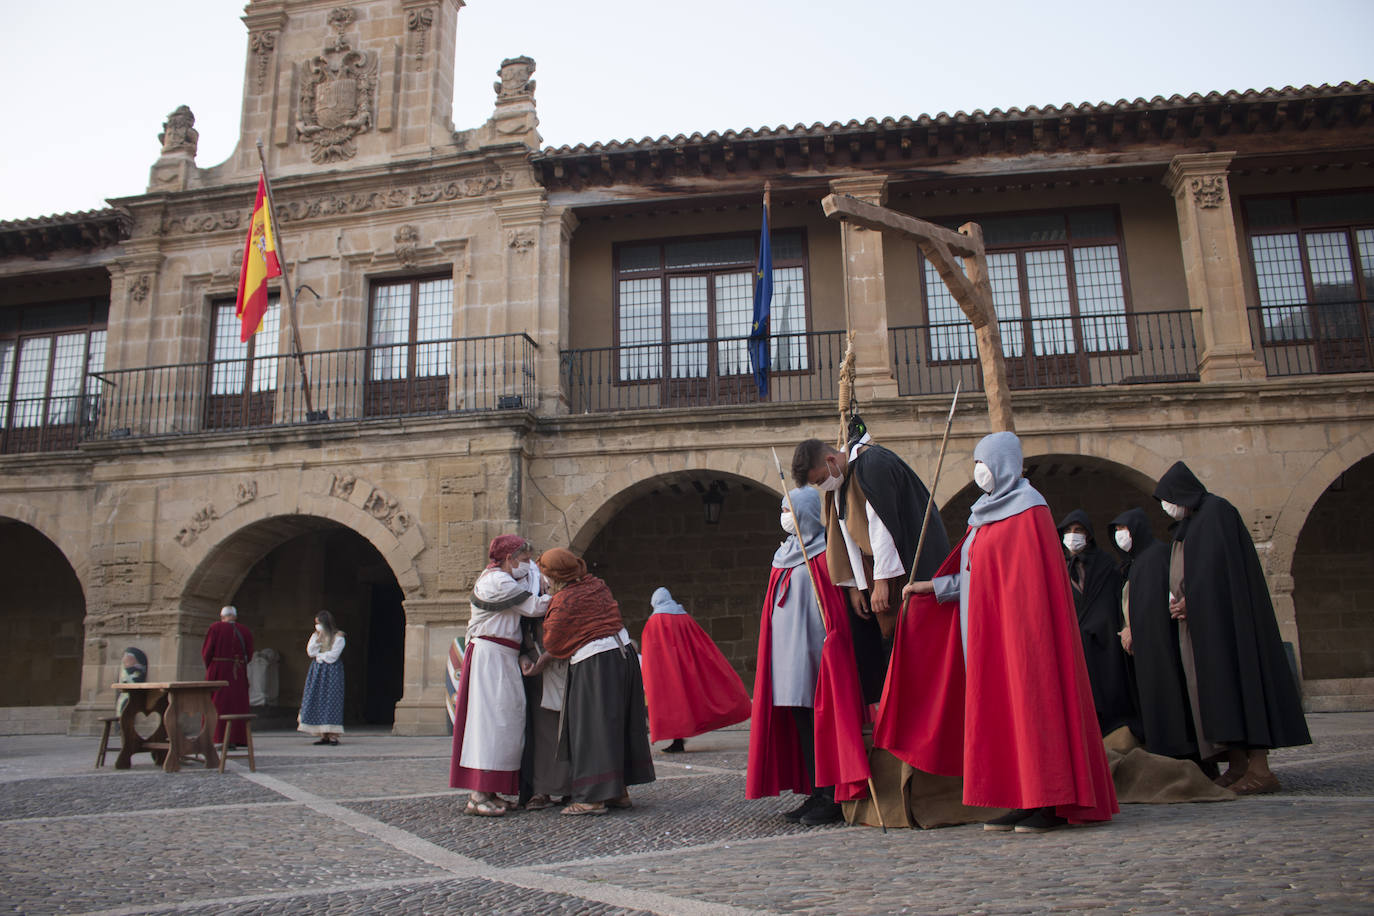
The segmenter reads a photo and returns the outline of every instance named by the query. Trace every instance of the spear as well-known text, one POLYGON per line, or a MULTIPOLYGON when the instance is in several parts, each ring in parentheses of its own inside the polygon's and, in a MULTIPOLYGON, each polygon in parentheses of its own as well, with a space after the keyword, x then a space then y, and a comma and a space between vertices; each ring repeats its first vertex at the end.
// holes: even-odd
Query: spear
MULTIPOLYGON (((917 549, 912 561, 912 566, 908 580, 908 585, 915 581, 917 567, 928 530, 943 462, 961 385, 959 381, 953 396, 938 456, 935 474, 931 484, 928 500, 918 538, 917 549)), ((907 604, 903 603, 901 615, 905 614, 907 604)))
MULTIPOLYGON (((793 517, 796 534, 802 552, 803 562, 807 569, 815 596, 816 604, 825 628, 828 634, 830 626, 815 571, 811 566, 810 559, 806 556, 805 539, 801 531, 802 522, 794 507, 776 448, 770 447, 788 507, 793 517)), ((886 834, 886 824, 877 796, 875 785, 870 774, 867 781, 874 810, 877 814, 882 832, 886 834)))

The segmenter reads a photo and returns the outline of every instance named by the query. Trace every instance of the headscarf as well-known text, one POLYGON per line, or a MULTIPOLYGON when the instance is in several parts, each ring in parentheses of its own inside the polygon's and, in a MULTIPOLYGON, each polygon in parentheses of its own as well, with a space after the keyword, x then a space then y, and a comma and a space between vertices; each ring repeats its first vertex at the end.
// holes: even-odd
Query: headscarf
POLYGON ((492 539, 489 548, 489 557, 490 561, 488 568, 497 567, 508 558, 525 547, 526 541, 518 535, 504 534, 492 539))
MULTIPOLYGON (((127 647, 121 657, 121 671, 118 679, 120 683, 145 683, 147 679, 148 660, 144 652, 136 647, 127 647), (135 660, 135 665, 126 667, 123 663, 123 657, 133 656, 135 660)), ((130 694, 126 691, 119 691, 116 701, 116 715, 122 715, 130 700, 130 694)))
POLYGON ((974 528, 1013 516, 1033 507, 1047 505, 1043 496, 1022 476, 1023 456, 1020 440, 1013 432, 1005 431, 988 435, 979 442, 974 451, 975 461, 982 461, 993 474, 993 489, 976 500, 972 507, 968 525, 974 528))
POLYGON ((686 610, 681 604, 674 600, 669 590, 665 587, 658 587, 651 596, 652 613, 679 614, 687 614, 686 610))
POLYGON ((144 683, 147 679, 148 662, 146 654, 138 648, 130 646, 124 650, 123 656, 133 656, 136 661, 135 666, 122 666, 123 673, 120 677, 122 682, 144 683))
POLYGON ((551 548, 543 553, 538 559, 538 567, 549 580, 565 583, 575 582, 587 573, 586 563, 566 548, 551 548))
MULTIPOLYGON (((813 487, 807 486, 790 490, 791 505, 795 511, 794 522, 798 532, 805 537, 805 554, 808 559, 823 553, 826 546, 825 530, 821 517, 821 494, 813 487)), ((773 568, 793 568, 802 564, 802 544, 797 535, 789 535, 776 551, 772 563, 773 568)), ((788 502, 785 497, 781 503, 781 508, 788 509, 788 502)))

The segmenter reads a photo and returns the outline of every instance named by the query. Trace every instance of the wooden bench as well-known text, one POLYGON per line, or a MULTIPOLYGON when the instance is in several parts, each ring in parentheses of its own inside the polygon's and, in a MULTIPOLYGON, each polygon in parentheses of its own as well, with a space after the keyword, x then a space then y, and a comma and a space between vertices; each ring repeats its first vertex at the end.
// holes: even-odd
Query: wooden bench
POLYGON ((219 757, 218 771, 223 774, 226 760, 231 756, 229 749, 229 740, 233 730, 233 724, 237 722, 244 722, 246 737, 245 752, 231 754, 237 758, 248 758, 251 773, 256 771, 252 728, 252 720, 256 719, 256 714, 221 714, 217 719, 225 724, 219 757))

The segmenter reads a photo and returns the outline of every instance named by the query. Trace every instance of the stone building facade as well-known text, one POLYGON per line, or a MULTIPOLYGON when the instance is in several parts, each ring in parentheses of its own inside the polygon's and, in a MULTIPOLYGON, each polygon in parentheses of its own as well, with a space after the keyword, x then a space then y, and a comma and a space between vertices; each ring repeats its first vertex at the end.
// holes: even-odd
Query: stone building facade
POLYGON ((260 645, 281 653, 279 709, 298 703, 312 615, 327 606, 350 634, 348 719, 423 734, 445 729, 445 662, 490 538, 507 530, 579 551, 611 585, 637 633, 654 587, 668 585, 749 679, 782 491, 769 449, 836 434, 839 365, 852 329, 858 405, 874 434, 929 476, 955 381, 964 386, 939 499, 946 528, 957 535, 972 497, 965 471, 988 422, 970 330, 913 243, 826 219, 818 200, 843 193, 951 227, 973 219, 984 229, 1028 473, 1058 514, 1082 505, 1100 526, 1130 505, 1149 507, 1153 479, 1180 457, 1246 514, 1313 710, 1374 705, 1374 534, 1364 520, 1374 499, 1374 363, 1369 326, 1374 267, 1374 87, 1369 83, 833 124, 547 149, 538 135, 532 59, 501 61, 490 120, 467 130, 452 122, 454 48, 463 0, 254 0, 248 4, 242 128, 237 150, 219 166, 198 166, 193 112, 183 106, 169 114, 146 192, 98 211, 0 223, 0 561, 14 589, 0 608, 0 629, 20 659, 0 712, 6 730, 87 729, 108 706, 123 647, 141 645, 157 679, 200 676, 199 643, 221 604, 234 602, 260 645), (241 345, 232 309, 260 161, 269 171, 288 274, 260 333, 241 345), (744 358, 763 183, 771 182, 774 285, 771 391, 761 399, 744 358))

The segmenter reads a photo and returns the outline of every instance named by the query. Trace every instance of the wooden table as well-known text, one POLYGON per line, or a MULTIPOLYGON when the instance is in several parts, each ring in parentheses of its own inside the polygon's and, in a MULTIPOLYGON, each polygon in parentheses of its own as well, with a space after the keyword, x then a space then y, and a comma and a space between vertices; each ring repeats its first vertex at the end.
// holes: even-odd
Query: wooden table
POLYGON ((203 756, 207 768, 218 768, 218 754, 213 740, 218 716, 211 699, 215 691, 228 685, 226 680, 151 683, 115 683, 113 689, 127 692, 130 700, 120 718, 122 745, 115 766, 118 770, 130 768, 132 754, 149 751, 166 772, 178 772, 182 758, 198 754, 203 756))

